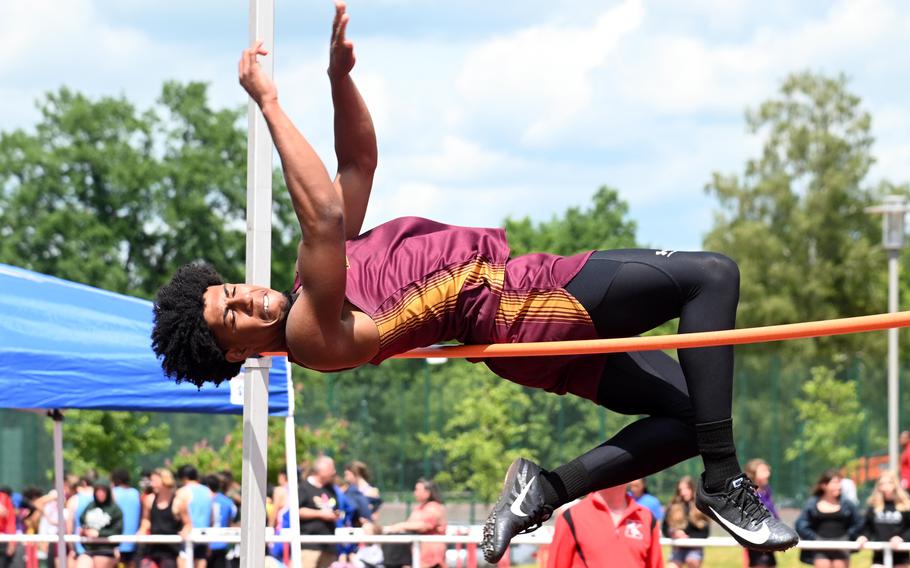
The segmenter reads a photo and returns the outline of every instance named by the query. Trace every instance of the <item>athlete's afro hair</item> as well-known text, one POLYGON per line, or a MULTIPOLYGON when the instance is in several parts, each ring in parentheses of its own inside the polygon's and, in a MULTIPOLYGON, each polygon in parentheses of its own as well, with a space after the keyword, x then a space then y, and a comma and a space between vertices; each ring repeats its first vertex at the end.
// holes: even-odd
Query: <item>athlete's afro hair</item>
POLYGON ((164 373, 180 382, 186 380, 200 387, 208 381, 218 384, 237 375, 242 363, 234 363, 226 360, 203 316, 204 306, 204 293, 208 287, 225 283, 213 266, 206 263, 191 263, 181 267, 170 282, 159 290, 154 305, 154 325, 151 338, 154 351, 162 361, 164 373))

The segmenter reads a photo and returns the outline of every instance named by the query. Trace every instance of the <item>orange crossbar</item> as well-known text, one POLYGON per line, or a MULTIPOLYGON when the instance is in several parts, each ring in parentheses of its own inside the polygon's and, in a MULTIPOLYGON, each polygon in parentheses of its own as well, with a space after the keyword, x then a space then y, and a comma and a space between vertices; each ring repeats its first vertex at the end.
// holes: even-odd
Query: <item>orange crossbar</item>
MULTIPOLYGON (((910 326, 910 311, 903 312, 740 329, 642 337, 566 341, 443 346, 420 348, 396 355, 395 358, 489 358, 519 356, 543 356, 595 354, 718 346, 756 343, 865 332, 910 326)), ((283 356, 287 354, 275 352, 262 355, 283 356)))

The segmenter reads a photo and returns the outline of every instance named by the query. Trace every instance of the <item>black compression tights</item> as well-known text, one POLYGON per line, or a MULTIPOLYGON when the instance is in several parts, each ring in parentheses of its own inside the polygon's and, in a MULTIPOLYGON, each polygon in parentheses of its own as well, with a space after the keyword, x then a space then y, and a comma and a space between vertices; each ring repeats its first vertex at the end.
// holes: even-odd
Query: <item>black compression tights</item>
MULTIPOLYGON (((620 484, 658 471, 701 453, 704 458, 711 439, 696 433, 696 426, 711 423, 729 425, 732 404, 733 348, 729 346, 680 350, 678 363, 662 351, 608 354, 598 390, 598 402, 607 408, 623 414, 647 416, 623 429, 608 441, 561 468, 571 499, 587 492, 620 484)), ((679 316, 679 333, 728 329, 734 327, 739 291, 739 273, 736 264, 726 257, 715 253, 642 250, 597 251, 566 288, 589 312, 601 338, 635 336, 679 316)), ((725 426, 729 442, 721 445, 732 452, 732 426, 725 426)))

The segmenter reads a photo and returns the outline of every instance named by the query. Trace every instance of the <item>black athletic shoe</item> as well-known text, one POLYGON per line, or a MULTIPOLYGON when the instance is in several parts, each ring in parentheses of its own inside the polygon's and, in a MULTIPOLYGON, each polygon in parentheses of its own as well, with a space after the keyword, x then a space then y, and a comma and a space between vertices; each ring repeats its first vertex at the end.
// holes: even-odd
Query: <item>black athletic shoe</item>
POLYGON ((781 551, 791 548, 799 542, 798 536, 794 530, 779 520, 775 519, 759 499, 755 491, 756 487, 744 473, 727 480, 724 491, 716 494, 707 493, 704 488, 703 478, 699 481, 695 502, 698 509, 716 522, 744 547, 760 551, 781 551))
POLYGON ((487 562, 494 564, 500 560, 515 535, 535 531, 551 516, 553 509, 545 504, 540 477, 542 470, 537 464, 523 458, 518 458, 511 465, 506 475, 503 489, 498 500, 486 521, 483 531, 482 549, 487 562))

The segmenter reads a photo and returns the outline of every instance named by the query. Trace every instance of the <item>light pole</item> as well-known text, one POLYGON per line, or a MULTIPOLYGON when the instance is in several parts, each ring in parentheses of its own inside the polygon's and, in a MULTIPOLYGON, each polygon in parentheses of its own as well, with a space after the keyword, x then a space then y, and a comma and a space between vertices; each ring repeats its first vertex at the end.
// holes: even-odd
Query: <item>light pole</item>
MULTIPOLYGON (((425 359, 424 374, 424 421, 423 428, 425 436, 429 435, 430 427, 430 365, 438 365, 446 363, 449 359, 445 358, 432 357, 425 359)), ((430 478, 429 449, 424 443, 423 466, 423 476, 426 480, 430 478)))
MULTIPOLYGON (((878 206, 867 208, 866 212, 883 214, 883 247, 888 251, 889 279, 889 313, 898 312, 898 273, 900 252, 904 245, 905 230, 904 225, 905 214, 909 209, 906 200, 903 196, 891 195, 886 197, 884 203, 878 206)), ((899 460, 898 439, 898 413, 899 409, 898 372, 898 328, 888 329, 888 414, 889 464, 892 471, 898 471, 899 460)))

